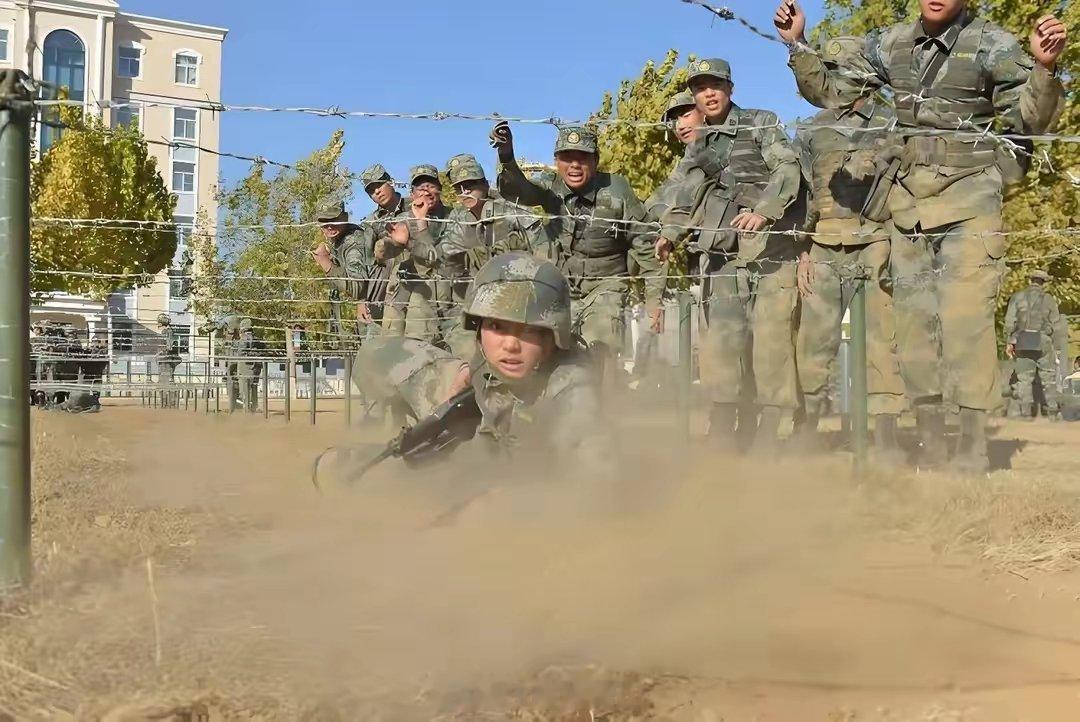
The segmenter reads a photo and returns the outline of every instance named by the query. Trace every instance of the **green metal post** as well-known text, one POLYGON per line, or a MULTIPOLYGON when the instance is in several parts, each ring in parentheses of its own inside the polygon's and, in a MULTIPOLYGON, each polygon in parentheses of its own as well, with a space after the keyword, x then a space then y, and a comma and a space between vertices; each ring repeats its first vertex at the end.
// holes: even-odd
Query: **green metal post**
POLYGON ((691 402, 693 371, 692 344, 692 324, 693 296, 687 291, 681 291, 678 298, 679 316, 679 384, 678 388, 679 408, 679 424, 683 439, 689 439, 691 424, 691 402))
POLYGON ((311 364, 310 385, 310 424, 315 426, 316 420, 316 405, 318 389, 317 388, 317 359, 313 355, 310 360, 311 364))
POLYGON ((263 362, 262 377, 263 410, 264 419, 269 419, 269 382, 268 378, 269 366, 269 362, 263 362))
POLYGON ((291 375, 296 366, 292 361, 290 356, 286 364, 286 371, 284 379, 284 410, 285 420, 287 423, 291 421, 291 410, 292 392, 291 375))
POLYGON ((24 83, 26 76, 19 70, 2 70, 0 74, 0 592, 29 584, 31 571, 30 501, 31 497, 29 405, 27 399, 29 384, 29 288, 30 204, 29 200, 31 95, 24 83))
POLYGON ((344 359, 345 375, 344 385, 345 407, 345 416, 346 428, 351 427, 352 423, 352 382, 353 356, 350 354, 346 354, 344 359))
POLYGON ((850 305, 851 347, 851 361, 849 366, 851 395, 851 446, 854 454, 855 472, 860 475, 866 468, 867 462, 869 429, 868 408, 866 320, 866 273, 860 270, 858 277, 853 281, 855 285, 850 305))

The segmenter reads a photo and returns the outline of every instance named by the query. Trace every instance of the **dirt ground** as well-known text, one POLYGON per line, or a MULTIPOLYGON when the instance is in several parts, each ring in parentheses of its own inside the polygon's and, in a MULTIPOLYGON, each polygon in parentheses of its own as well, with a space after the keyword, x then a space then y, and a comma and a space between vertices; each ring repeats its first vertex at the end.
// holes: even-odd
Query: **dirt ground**
POLYGON ((644 424, 641 412, 621 414, 625 473, 614 485, 506 465, 436 467, 409 471, 391 460, 357 490, 330 483, 321 495, 310 484, 312 458, 332 444, 386 439, 386 428, 374 423, 346 432, 340 408, 326 407, 313 428, 301 408, 292 420, 141 408, 137 403, 108 404, 98 416, 34 413, 34 586, 0 603, 0 719, 132 720, 605 720, 1044 721, 1080 719, 1080 424, 997 422, 992 450, 997 472, 970 481, 941 473, 881 472, 856 480, 843 453, 766 461, 724 458, 674 438, 664 418, 644 424))

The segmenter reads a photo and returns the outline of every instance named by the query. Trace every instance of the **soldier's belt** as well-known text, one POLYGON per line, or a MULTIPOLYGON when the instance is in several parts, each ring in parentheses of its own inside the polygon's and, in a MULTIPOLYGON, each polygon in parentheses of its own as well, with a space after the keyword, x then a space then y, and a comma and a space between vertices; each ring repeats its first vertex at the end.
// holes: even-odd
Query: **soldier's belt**
POLYGON ((994 165, 996 161, 996 152, 990 141, 971 141, 944 137, 914 136, 908 138, 904 148, 903 159, 905 166, 920 165, 937 165, 958 168, 973 168, 994 165))

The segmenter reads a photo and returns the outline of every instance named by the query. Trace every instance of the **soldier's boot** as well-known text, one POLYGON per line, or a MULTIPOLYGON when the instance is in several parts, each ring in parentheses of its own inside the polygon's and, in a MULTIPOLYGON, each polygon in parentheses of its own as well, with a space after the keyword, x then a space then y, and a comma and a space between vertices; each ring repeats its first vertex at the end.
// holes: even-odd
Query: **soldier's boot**
POLYGON ((824 407, 826 399, 822 396, 814 394, 809 394, 804 396, 803 416, 794 429, 791 440, 791 447, 798 452, 812 452, 824 450, 824 442, 818 429, 819 423, 824 407))
POLYGON ((895 414, 876 414, 874 418, 874 438, 871 456, 874 462, 886 466, 897 467, 906 464, 906 455, 898 443, 897 431, 899 416, 895 414))
POLYGON ((950 465, 954 471, 967 475, 982 475, 988 473, 989 469, 988 447, 986 433, 986 411, 962 407, 960 411, 960 423, 961 433, 956 455, 950 465))
POLYGON ((766 456, 775 456, 779 446, 779 427, 782 415, 782 408, 773 406, 764 406, 761 410, 756 433, 751 450, 755 455, 766 456))
POLYGON ((724 453, 734 453, 737 449, 735 434, 736 423, 738 416, 738 405, 734 403, 713 403, 710 413, 708 435, 709 440, 715 449, 724 453))
POLYGON ((916 466, 923 468, 931 468, 943 465, 948 460, 948 450, 945 438, 945 421, 944 412, 939 403, 924 403, 916 406, 916 422, 919 446, 916 458, 916 466))

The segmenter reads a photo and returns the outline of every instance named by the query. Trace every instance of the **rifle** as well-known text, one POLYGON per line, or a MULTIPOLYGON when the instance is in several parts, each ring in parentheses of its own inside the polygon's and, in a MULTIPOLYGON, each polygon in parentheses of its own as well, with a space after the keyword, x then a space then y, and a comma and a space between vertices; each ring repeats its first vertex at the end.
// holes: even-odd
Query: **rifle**
MULTIPOLYGON (((355 484, 370 470, 387 459, 394 457, 403 459, 407 466, 413 467, 427 463, 447 455, 461 443, 474 437, 482 416, 475 397, 475 390, 470 386, 441 405, 425 418, 410 427, 405 427, 380 453, 345 478, 348 483, 355 484)), ((318 456, 313 464, 312 479, 315 488, 320 489, 318 481, 318 466, 324 455, 337 447, 331 447, 318 456)))

